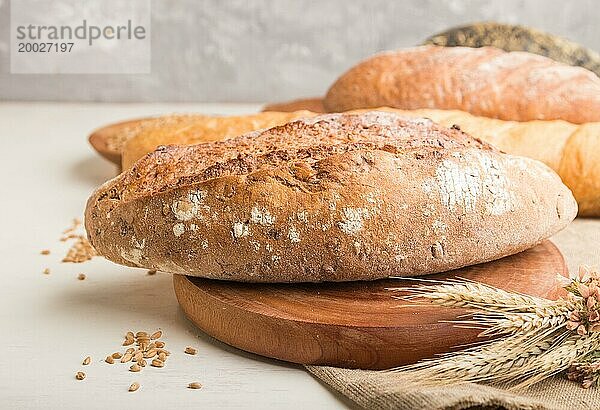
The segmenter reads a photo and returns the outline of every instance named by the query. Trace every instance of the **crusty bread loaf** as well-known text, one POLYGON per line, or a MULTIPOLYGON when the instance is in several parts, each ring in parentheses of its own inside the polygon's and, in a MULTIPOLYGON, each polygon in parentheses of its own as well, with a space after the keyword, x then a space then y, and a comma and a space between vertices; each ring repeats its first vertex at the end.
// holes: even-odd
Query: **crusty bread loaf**
POLYGON ((314 116, 316 114, 306 111, 297 111, 293 112, 264 112, 255 114, 240 116, 177 115, 159 117, 146 121, 135 129, 128 131, 128 137, 122 148, 122 168, 127 169, 136 161, 145 154, 152 151, 160 145, 174 144, 179 145, 191 145, 205 142, 216 141, 243 134, 252 131, 284 124, 292 120, 309 116, 314 116))
POLYGON ((581 66, 600 76, 600 55, 594 51, 567 39, 529 27, 495 22, 479 22, 449 29, 441 33, 436 34, 427 39, 424 43, 442 46, 455 46, 478 47, 491 46, 507 51, 524 51, 545 56, 562 63, 581 66))
POLYGON ((386 106, 403 109, 431 108, 463 110, 479 116, 519 121, 560 119, 574 123, 600 121, 600 78, 584 68, 564 65, 545 57, 523 52, 507 52, 491 47, 474 48, 456 47, 423 46, 376 55, 357 65, 341 76, 330 88, 323 102, 327 112, 340 112, 354 109, 386 106))
POLYGON ((314 97, 312 98, 300 99, 278 103, 273 103, 265 105, 262 111, 290 112, 295 111, 306 110, 319 113, 324 113, 323 100, 321 97, 314 97))
POLYGON ((390 113, 370 112, 354 115, 334 114, 305 119, 224 141, 188 146, 161 147, 141 160, 130 169, 99 188, 87 202, 85 225, 90 241, 98 252, 116 263, 182 274, 252 282, 300 282, 365 280, 397 275, 417 276, 495 259, 527 249, 561 229, 574 218, 578 208, 571 194, 553 171, 539 161, 502 154, 492 147, 457 130, 441 127, 426 119, 409 120, 390 113))

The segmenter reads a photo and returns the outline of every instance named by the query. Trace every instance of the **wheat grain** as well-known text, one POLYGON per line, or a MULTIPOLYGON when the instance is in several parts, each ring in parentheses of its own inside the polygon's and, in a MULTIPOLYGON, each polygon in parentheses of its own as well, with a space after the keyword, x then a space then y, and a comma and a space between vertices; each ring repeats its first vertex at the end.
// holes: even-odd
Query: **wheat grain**
POLYGON ((134 392, 138 390, 140 386, 141 385, 137 382, 133 382, 129 387, 128 391, 130 392, 134 392))
POLYGON ((164 362, 158 359, 153 359, 151 363, 151 366, 161 368, 164 366, 164 362))
POLYGON ((196 355, 197 351, 196 349, 190 346, 187 346, 184 351, 187 354, 192 355, 196 355))

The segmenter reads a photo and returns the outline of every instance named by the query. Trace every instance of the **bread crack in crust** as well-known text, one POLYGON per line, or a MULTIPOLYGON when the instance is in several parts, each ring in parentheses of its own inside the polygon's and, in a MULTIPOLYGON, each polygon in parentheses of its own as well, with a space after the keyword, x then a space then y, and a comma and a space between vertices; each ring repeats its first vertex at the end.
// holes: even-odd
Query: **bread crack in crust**
POLYGON ((407 119, 391 113, 374 111, 357 114, 330 114, 301 120, 227 140, 191 146, 163 146, 141 159, 129 170, 99 188, 88 201, 85 224, 91 243, 104 257, 121 264, 209 278, 256 282, 307 282, 376 279, 394 275, 414 276, 448 270, 498 258, 530 248, 568 224, 578 211, 572 195, 554 172, 540 162, 505 154, 459 130, 441 127, 426 119, 407 119))

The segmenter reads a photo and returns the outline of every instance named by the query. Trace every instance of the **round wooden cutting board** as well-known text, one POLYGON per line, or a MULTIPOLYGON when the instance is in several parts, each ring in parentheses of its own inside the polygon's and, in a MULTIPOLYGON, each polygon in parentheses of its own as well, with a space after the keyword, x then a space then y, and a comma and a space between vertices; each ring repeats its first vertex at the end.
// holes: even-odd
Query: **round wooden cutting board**
MULTIPOLYGON (((206 333, 225 343, 250 352, 295 363, 339 366, 348 368, 383 369, 410 363, 479 340, 477 330, 460 328, 444 321, 455 320, 468 311, 461 309, 447 309, 435 306, 417 306, 391 298, 397 294, 385 288, 407 286, 413 282, 389 279, 369 282, 325 283, 317 284, 252 284, 213 280, 175 275, 174 284, 176 295, 183 310, 190 320, 206 333)), ((555 279, 557 272, 567 276, 567 269, 562 256, 553 243, 546 241, 536 247, 522 253, 491 262, 440 274, 426 276, 427 279, 466 278, 506 289, 548 298, 557 298, 561 290, 555 279)))

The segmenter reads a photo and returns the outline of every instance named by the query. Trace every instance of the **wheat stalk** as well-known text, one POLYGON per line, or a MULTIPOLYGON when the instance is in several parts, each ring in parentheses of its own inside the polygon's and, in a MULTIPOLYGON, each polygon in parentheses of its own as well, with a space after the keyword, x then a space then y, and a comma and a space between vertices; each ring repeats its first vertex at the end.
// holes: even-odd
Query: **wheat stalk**
POLYGON ((472 320, 459 322, 462 323, 476 325, 488 328, 479 335, 481 336, 493 336, 505 334, 521 333, 550 328, 556 329, 564 326, 568 319, 571 311, 568 307, 560 305, 546 308, 542 311, 520 313, 501 313, 491 312, 475 313, 472 320))
POLYGON ((505 381, 505 375, 514 371, 518 372, 526 366, 532 358, 542 354, 552 347, 555 339, 552 335, 532 339, 527 335, 518 335, 492 342, 479 347, 467 349, 460 352, 447 354, 438 359, 426 360, 416 364, 397 368, 391 371, 399 371, 410 370, 415 371, 414 377, 421 382, 435 384, 443 384, 451 382, 505 381))
POLYGON ((412 287, 391 288, 390 290, 409 293, 409 295, 397 297, 404 300, 426 299, 441 306, 450 307, 463 307, 502 312, 520 311, 525 312, 534 312, 538 309, 543 309, 552 306, 552 301, 541 298, 503 290, 481 283, 465 281, 446 281, 439 285, 427 285, 412 287))
MULTIPOLYGON (((439 284, 394 289, 408 294, 394 297, 402 300, 427 302, 446 307, 468 308, 475 311, 471 319, 454 322, 460 325, 484 329, 482 336, 505 336, 500 339, 428 360, 390 370, 395 372, 409 370, 412 378, 420 383, 489 382, 520 382, 514 387, 526 387, 559 373, 595 354, 600 348, 600 299, 599 276, 597 272, 591 272, 586 268, 564 286, 569 293, 569 298, 552 301, 515 292, 506 291, 487 285, 471 281, 459 280, 446 281, 439 284)), ((574 369, 573 374, 581 378, 582 370, 574 369)), ((591 380, 589 374, 584 385, 590 386, 591 380)))

